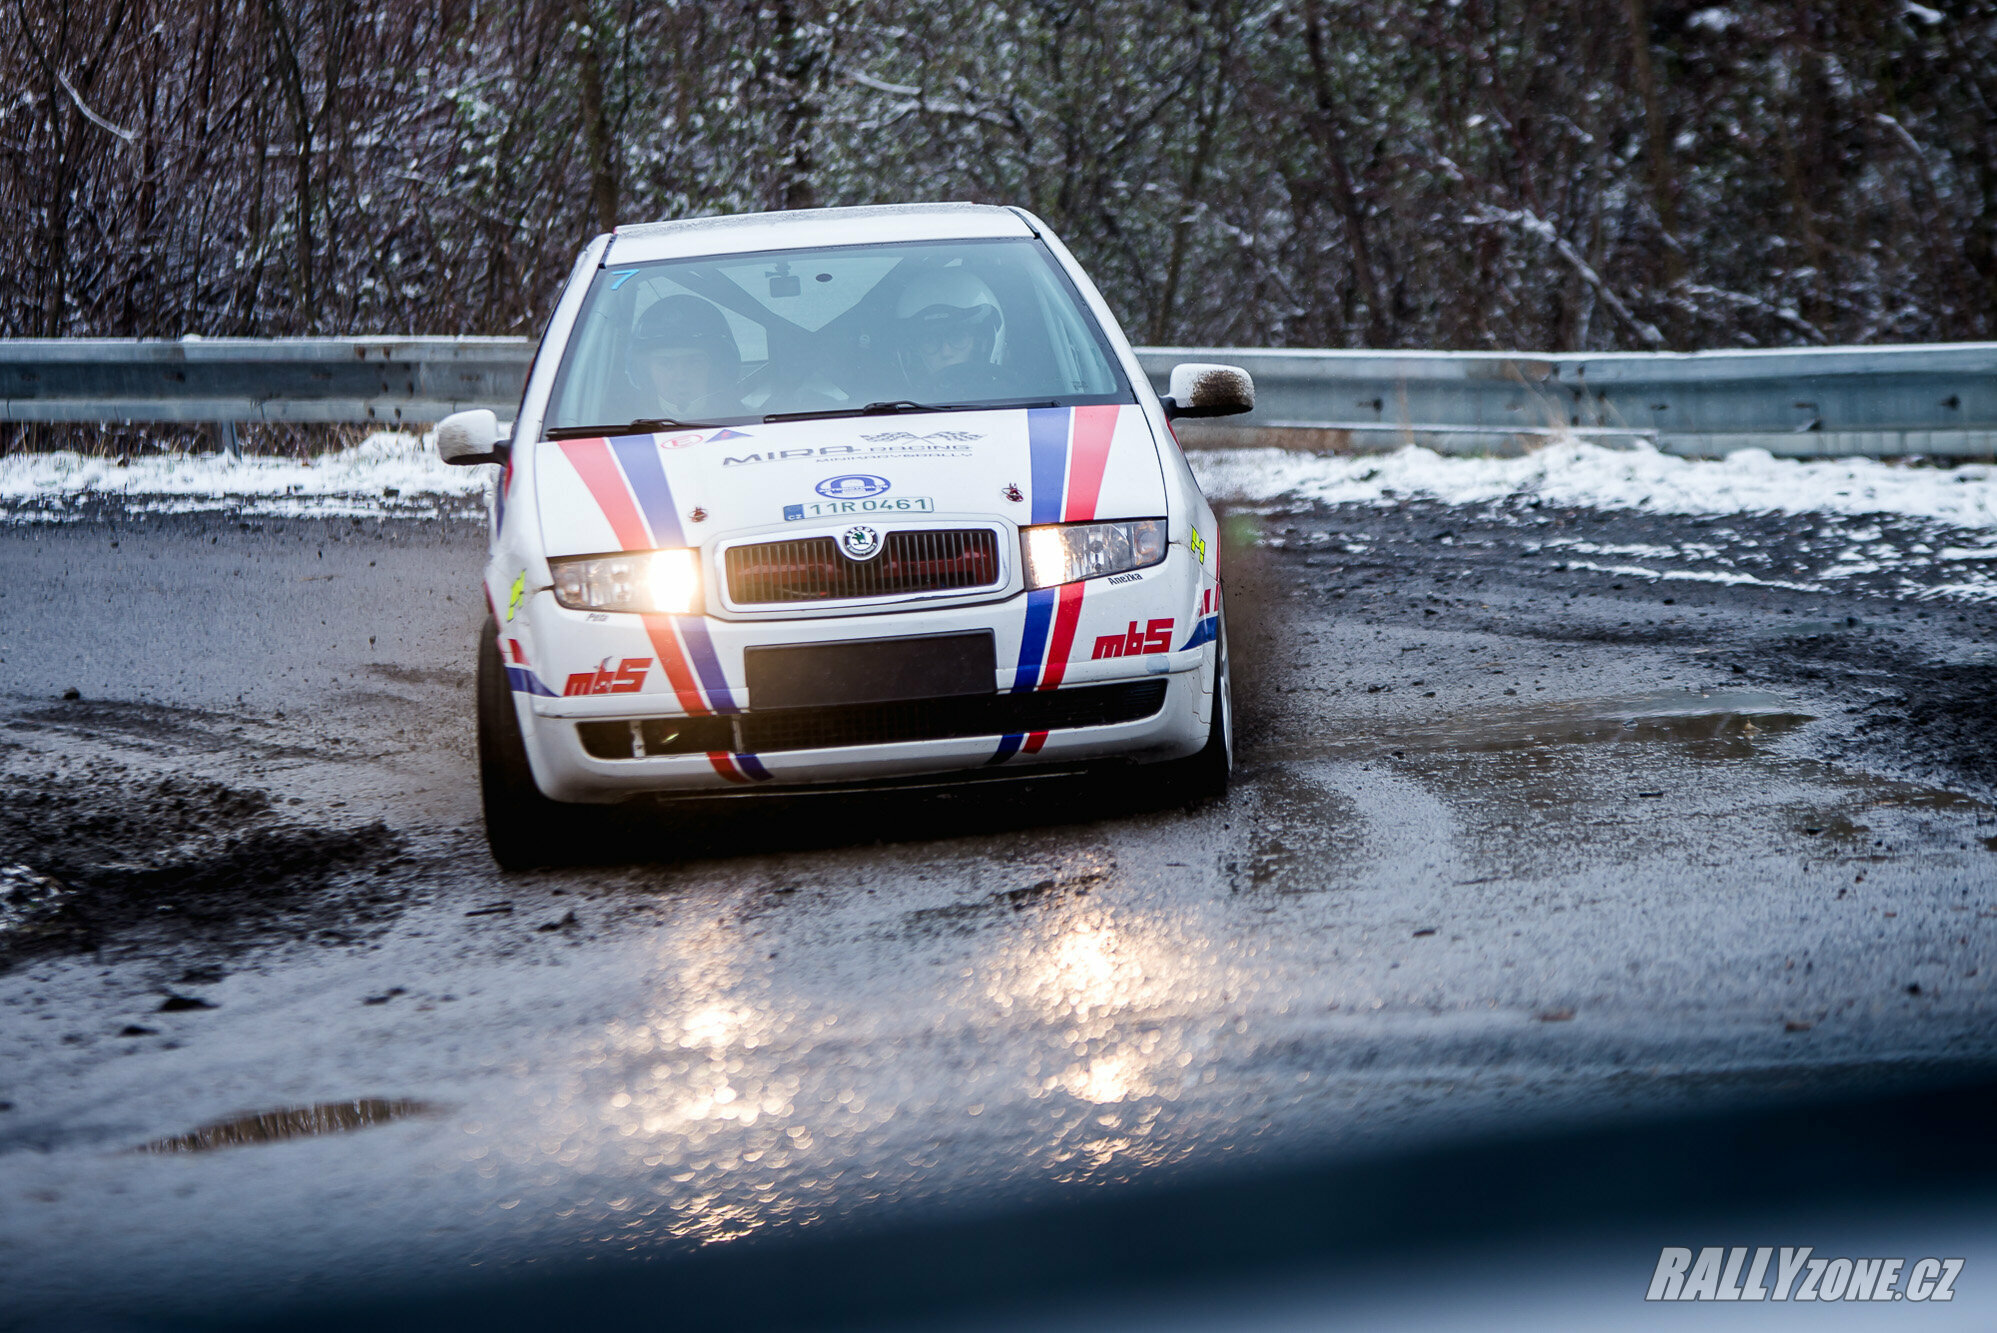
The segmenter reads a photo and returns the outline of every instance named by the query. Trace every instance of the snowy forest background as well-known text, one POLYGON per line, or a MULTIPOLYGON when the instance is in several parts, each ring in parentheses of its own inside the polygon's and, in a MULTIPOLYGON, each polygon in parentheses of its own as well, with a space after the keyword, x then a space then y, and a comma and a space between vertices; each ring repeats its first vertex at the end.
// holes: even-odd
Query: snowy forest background
POLYGON ((613 223, 782 207, 940 199, 1019 203, 1047 218, 1091 269, 1136 342, 1572 350, 1792 345, 1997 338, 1997 2, 1972 0, 1932 9, 1904 0, 1739 0, 1720 6, 1653 0, 942 0, 922 5, 860 0, 555 0, 9 0, 0 11, 0 336, 535 333, 582 243, 613 223))

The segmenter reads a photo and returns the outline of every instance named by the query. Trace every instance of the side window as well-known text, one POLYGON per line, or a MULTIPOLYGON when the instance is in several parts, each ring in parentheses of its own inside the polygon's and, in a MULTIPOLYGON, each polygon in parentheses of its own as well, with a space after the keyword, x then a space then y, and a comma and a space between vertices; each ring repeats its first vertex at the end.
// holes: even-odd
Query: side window
POLYGON ((607 421, 614 417, 615 384, 613 378, 623 363, 623 351, 628 338, 628 301, 613 299, 593 299, 572 339, 555 399, 547 418, 558 424, 607 421))
POLYGON ((1048 273, 1037 272, 1033 281, 1035 303, 1055 367, 1055 372, 1068 391, 1094 394, 1114 391, 1114 382, 1103 372, 1103 355, 1095 339, 1076 317, 1075 303, 1066 292, 1056 290, 1048 273))

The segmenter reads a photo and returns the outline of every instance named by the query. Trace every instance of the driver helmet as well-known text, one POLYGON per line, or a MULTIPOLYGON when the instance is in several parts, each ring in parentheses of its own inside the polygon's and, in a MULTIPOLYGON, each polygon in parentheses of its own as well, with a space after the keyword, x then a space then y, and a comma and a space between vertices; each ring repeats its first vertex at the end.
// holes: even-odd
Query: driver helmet
POLYGON ((673 294, 654 302, 639 316, 633 328, 627 362, 627 374, 635 386, 649 391, 650 381, 646 360, 656 352, 681 349, 703 351, 709 358, 709 396, 734 389, 741 376, 741 354, 724 314, 709 301, 691 295, 673 294))
POLYGON ((968 365, 989 365, 997 363, 1002 346, 1003 318, 995 296, 982 280, 962 267, 921 271, 903 288, 895 307, 902 369, 912 377, 932 375, 922 357, 923 350, 964 331, 972 335, 968 365))

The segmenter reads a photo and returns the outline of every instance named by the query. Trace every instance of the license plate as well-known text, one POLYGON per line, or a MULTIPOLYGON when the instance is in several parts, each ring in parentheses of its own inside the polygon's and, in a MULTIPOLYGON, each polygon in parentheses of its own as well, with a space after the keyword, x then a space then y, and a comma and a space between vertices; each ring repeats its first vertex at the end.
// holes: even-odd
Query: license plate
POLYGON ((820 501, 785 505, 783 512, 784 521, 826 518, 842 518, 847 516, 934 512, 931 497, 905 496, 820 501))
POLYGON ((989 630, 955 635, 748 648, 744 654, 750 709, 848 705, 991 694, 996 690, 995 642, 989 630))

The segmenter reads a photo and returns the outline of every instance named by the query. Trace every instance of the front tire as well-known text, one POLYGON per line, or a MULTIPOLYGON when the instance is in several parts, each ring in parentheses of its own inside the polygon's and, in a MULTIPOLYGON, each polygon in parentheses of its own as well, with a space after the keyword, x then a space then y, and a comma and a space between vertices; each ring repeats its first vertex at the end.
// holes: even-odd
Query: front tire
POLYGON ((506 670, 498 648, 496 626, 488 621, 480 637, 477 678, 478 744, 482 803, 488 847, 502 870, 515 871, 556 864, 576 855, 589 809, 549 800, 534 782, 506 670))
POLYGON ((1232 776, 1234 728, 1231 692, 1231 675, 1224 614, 1217 624, 1215 677, 1208 738, 1200 752, 1175 764, 1174 783, 1179 799, 1190 802, 1220 799, 1226 795, 1232 776))

